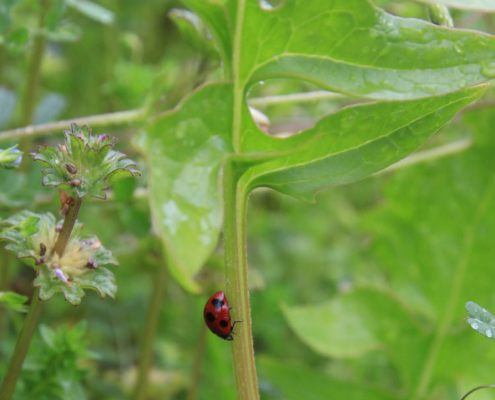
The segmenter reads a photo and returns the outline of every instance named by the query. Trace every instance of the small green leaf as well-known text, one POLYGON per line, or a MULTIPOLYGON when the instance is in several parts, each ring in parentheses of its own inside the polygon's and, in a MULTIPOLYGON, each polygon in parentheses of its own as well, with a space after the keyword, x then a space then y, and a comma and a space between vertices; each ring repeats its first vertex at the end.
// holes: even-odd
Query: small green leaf
POLYGON ((115 18, 114 13, 98 4, 87 0, 65 0, 67 5, 73 8, 82 14, 93 20, 107 25, 113 23, 115 18))
POLYGON ((132 160, 126 158, 125 154, 119 152, 112 149, 118 139, 105 135, 93 136, 90 129, 86 125, 80 128, 73 123, 71 131, 65 131, 66 145, 53 148, 48 146, 38 147, 38 153, 31 153, 34 160, 41 161, 49 166, 43 170, 43 185, 60 187, 65 190, 73 191, 80 199, 88 195, 100 198, 106 199, 106 191, 111 183, 130 176, 140 175, 139 171, 134 168, 135 164, 132 160))
POLYGON ((469 314, 467 321, 474 330, 487 337, 495 340, 495 317, 488 311, 477 304, 471 301, 466 303, 466 309, 469 314))
POLYGON ((1 222, 4 228, 0 233, 0 240, 4 240, 8 242, 4 249, 15 253, 17 258, 22 260, 26 264, 36 269, 35 262, 40 259, 40 243, 43 243, 48 249, 52 248, 55 243, 55 227, 56 221, 54 216, 50 213, 40 214, 36 214, 29 211, 23 211, 1 222))
POLYGON ((8 292, 0 292, 0 303, 6 307, 14 311, 21 312, 27 312, 27 307, 25 304, 28 300, 27 296, 23 296, 16 293, 7 291, 8 292))

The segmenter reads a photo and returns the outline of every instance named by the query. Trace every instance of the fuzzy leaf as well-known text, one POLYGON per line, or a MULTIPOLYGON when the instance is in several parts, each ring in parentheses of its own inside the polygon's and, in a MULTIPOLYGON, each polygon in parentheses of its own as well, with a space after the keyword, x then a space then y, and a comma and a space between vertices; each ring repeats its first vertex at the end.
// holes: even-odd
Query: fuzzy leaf
POLYGON ((49 213, 41 214, 36 214, 29 211, 23 211, 3 221, 2 220, 3 229, 0 233, 0 240, 4 240, 8 242, 4 249, 16 253, 16 258, 20 259, 27 265, 37 269, 34 262, 40 258, 40 243, 44 243, 47 248, 52 248, 55 243, 55 229, 56 221, 53 215, 49 213))
POLYGON ((495 340, 495 317, 487 310, 475 303, 470 301, 466 304, 466 308, 469 314, 467 321, 474 330, 487 337, 495 340))
POLYGON ((105 135, 93 136, 90 129, 85 125, 81 128, 73 123, 71 131, 65 131, 66 145, 53 148, 48 146, 38 147, 38 153, 32 153, 33 159, 40 161, 48 165, 43 171, 43 185, 60 187, 65 190, 73 191, 80 199, 88 195, 104 199, 106 198, 106 191, 111 183, 126 177, 140 175, 139 171, 134 168, 135 164, 132 160, 126 159, 126 155, 112 149, 118 139, 105 135))
POLYGON ((39 296, 40 300, 49 300, 56 292, 62 292, 66 301, 75 306, 79 305, 86 295, 83 289, 92 289, 97 291, 102 299, 107 295, 113 299, 117 291, 117 287, 114 274, 108 269, 100 267, 94 270, 89 270, 79 277, 75 278, 71 283, 72 287, 70 288, 55 275, 51 268, 44 266, 38 270, 38 275, 32 284, 36 287, 40 286, 40 291, 39 296))

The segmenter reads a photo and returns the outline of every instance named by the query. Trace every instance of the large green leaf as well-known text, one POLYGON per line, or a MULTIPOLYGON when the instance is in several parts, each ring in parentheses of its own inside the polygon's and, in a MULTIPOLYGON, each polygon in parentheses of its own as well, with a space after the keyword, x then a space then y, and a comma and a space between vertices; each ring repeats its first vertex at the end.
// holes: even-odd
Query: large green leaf
POLYGON ((485 366, 495 361, 495 350, 490 341, 474 333, 464 321, 464 304, 471 299, 492 309, 495 305, 492 286, 495 274, 492 264, 495 254, 493 239, 495 233, 495 151, 492 129, 494 120, 489 111, 475 113, 473 120, 489 120, 485 126, 474 126, 478 129, 475 145, 463 154, 401 171, 392 179, 385 180, 385 198, 381 206, 365 216, 363 224, 365 231, 373 237, 372 244, 363 261, 367 266, 366 271, 360 271, 361 280, 373 282, 375 289, 359 290, 338 296, 329 303, 285 308, 285 315, 297 336, 315 351, 323 355, 339 358, 355 357, 381 347, 400 378, 398 389, 408 398, 421 399, 436 392, 435 398, 442 399, 457 397, 477 383, 491 380, 491 372, 485 366), (311 335, 302 329, 312 318, 311 335), (349 342, 354 339, 355 349, 349 342))
MULTIPOLYGON (((458 90, 483 81, 495 75, 495 65, 493 59, 495 44, 493 37, 480 33, 443 28, 419 20, 394 17, 375 7, 368 0, 334 0, 323 3, 318 0, 285 0, 277 9, 263 10, 258 1, 241 1, 237 7, 245 7, 236 23, 241 26, 242 32, 239 42, 233 44, 234 64, 240 65, 239 78, 243 85, 256 81, 283 77, 308 80, 331 90, 380 99, 400 99, 422 97, 458 90)), ((202 17, 201 10, 195 2, 186 2, 202 17)), ((221 30, 210 24, 210 29, 221 34, 221 30)), ((226 5, 225 14, 229 16, 226 5)))
POLYGON ((323 118, 315 127, 303 133, 312 137, 306 144, 268 162, 253 167, 248 171, 246 178, 252 187, 267 186, 281 192, 306 200, 311 200, 315 192, 325 187, 349 183, 359 180, 400 160, 415 150, 460 110, 483 94, 486 88, 480 87, 428 99, 405 102, 378 103, 346 108, 341 111, 323 118))
POLYGON ((382 391, 351 384, 345 381, 339 380, 310 369, 305 366, 299 365, 293 365, 283 362, 263 358, 257 362, 260 379, 260 391, 267 399, 308 400, 326 400, 336 398, 358 400, 389 400, 398 398, 388 393, 384 390, 382 391))
POLYGON ((223 159, 231 150, 229 129, 232 124, 232 111, 230 102, 223 101, 230 85, 211 85, 195 93, 176 111, 168 114, 155 123, 147 127, 138 138, 137 143, 147 157, 149 168, 150 201, 155 225, 167 251, 167 255, 172 273, 184 286, 191 290, 199 290, 192 278, 216 245, 221 223, 221 215, 218 173, 223 159))
POLYGON ((149 169, 150 202, 155 227, 163 242, 173 275, 189 290, 199 290, 193 278, 216 245, 222 219, 220 167, 227 159, 236 161, 236 177, 243 176, 246 191, 258 186, 267 186, 302 199, 311 199, 315 192, 328 186, 356 181, 398 161, 416 149, 461 109, 479 97, 485 88, 462 89, 494 74, 493 56, 495 48, 495 39, 481 33, 442 28, 425 22, 394 17, 377 9, 365 0, 320 2, 316 0, 286 0, 278 9, 264 10, 256 2, 208 1, 186 0, 186 4, 202 18, 216 39, 223 60, 225 76, 234 80, 205 85, 188 97, 174 110, 161 116, 142 131, 136 142, 146 158, 149 169), (353 107, 322 119, 316 127, 286 139, 270 137, 260 130, 252 120, 244 96, 252 83, 259 80, 280 77, 311 81, 323 87, 356 95, 381 99, 401 99, 401 103, 384 103, 353 107))

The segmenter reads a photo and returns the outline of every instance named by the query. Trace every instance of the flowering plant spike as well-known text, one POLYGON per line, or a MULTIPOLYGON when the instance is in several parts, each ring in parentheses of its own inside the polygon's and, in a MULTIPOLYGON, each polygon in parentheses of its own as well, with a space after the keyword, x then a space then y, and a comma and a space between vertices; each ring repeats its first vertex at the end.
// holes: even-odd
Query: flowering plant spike
POLYGON ((38 146, 38 152, 29 154, 35 159, 49 166, 43 170, 43 177, 42 182, 44 186, 54 186, 75 193, 79 199, 88 195, 100 198, 106 199, 106 191, 111 183, 129 176, 141 175, 135 167, 135 162, 126 158, 126 155, 113 149, 117 139, 106 134, 92 136, 90 128, 86 125, 80 127, 75 124, 71 124, 71 131, 64 131, 66 144, 55 147, 46 146, 38 146))
POLYGON ((8 243, 5 248, 13 253, 26 264, 37 270, 37 276, 34 282, 34 286, 40 286, 39 298, 44 301, 50 298, 57 292, 62 292, 66 300, 73 305, 78 305, 85 296, 84 289, 88 288, 96 290, 103 299, 107 295, 113 298, 117 290, 115 278, 112 272, 101 266, 106 265, 118 266, 118 262, 109 250, 105 249, 96 236, 83 237, 81 233, 82 223, 76 222, 70 239, 62 256, 53 251, 58 235, 57 221, 51 213, 37 214, 26 210, 16 214, 2 222, 3 230, 0 231, 0 240, 6 240, 8 243))

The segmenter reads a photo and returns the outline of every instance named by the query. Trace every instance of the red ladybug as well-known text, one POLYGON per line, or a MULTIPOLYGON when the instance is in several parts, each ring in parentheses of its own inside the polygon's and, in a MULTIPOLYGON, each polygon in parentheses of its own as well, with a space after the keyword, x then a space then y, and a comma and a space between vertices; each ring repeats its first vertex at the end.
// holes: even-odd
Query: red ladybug
POLYGON ((204 320, 209 329, 216 335, 226 340, 233 340, 233 330, 236 323, 242 321, 235 321, 231 325, 231 320, 230 309, 227 300, 223 291, 219 291, 211 296, 207 302, 204 309, 204 320))

